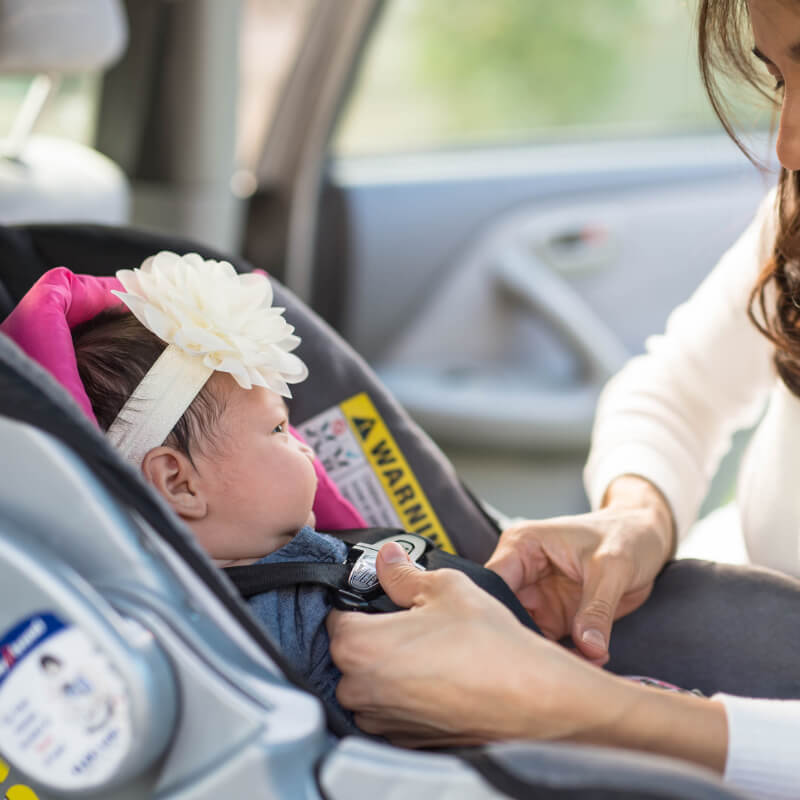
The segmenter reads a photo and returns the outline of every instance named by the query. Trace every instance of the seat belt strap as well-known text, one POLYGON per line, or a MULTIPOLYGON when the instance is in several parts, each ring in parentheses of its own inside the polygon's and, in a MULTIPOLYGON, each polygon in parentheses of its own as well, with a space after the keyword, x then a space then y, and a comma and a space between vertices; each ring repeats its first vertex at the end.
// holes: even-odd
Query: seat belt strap
POLYGON ((244 599, 248 599, 253 596, 264 592, 301 584, 318 584, 338 591, 346 590, 351 567, 346 564, 315 562, 282 562, 271 564, 257 564, 228 567, 224 570, 244 599))
POLYGON ((499 575, 477 564, 435 548, 431 541, 419 535, 393 529, 380 528, 349 532, 342 539, 350 539, 348 556, 344 563, 304 562, 287 562, 229 567, 223 569, 245 599, 264 592, 305 584, 323 586, 331 590, 331 599, 335 607, 345 610, 356 610, 370 613, 400 610, 384 592, 377 579, 375 560, 381 546, 389 540, 398 542, 406 551, 412 564, 421 569, 453 568, 465 573, 472 581, 506 605, 524 625, 537 632, 538 628, 518 599, 499 575), (356 537, 363 540, 351 544, 356 537))

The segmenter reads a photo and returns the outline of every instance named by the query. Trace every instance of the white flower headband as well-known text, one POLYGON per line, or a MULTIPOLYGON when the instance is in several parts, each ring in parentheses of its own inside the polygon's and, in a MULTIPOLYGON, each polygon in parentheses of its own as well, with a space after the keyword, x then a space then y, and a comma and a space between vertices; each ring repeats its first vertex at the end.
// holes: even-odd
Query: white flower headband
POLYGON ((282 315, 284 308, 272 307, 273 291, 267 276, 253 273, 240 276, 228 262, 202 259, 196 252, 180 256, 171 252, 163 251, 144 261, 139 269, 117 271, 116 276, 126 291, 113 291, 142 324, 168 345, 126 402, 107 432, 109 440, 129 462, 139 466, 148 450, 163 443, 174 426, 215 371, 229 372, 242 388, 264 387, 290 398, 291 393, 287 384, 302 382, 308 374, 305 364, 291 352, 301 342, 282 315))

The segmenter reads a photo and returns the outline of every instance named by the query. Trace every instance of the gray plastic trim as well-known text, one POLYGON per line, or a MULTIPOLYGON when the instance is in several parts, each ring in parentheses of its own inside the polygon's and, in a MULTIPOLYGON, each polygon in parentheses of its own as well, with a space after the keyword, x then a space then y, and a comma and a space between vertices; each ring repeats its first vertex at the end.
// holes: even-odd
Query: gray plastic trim
MULTIPOLYGON (((0 634, 28 616, 49 612, 83 631, 92 643, 103 651, 125 685, 130 713, 130 746, 121 763, 112 775, 102 781, 104 789, 119 785, 143 773, 165 750, 174 730, 178 706, 177 689, 170 665, 148 629, 131 623, 117 613, 88 583, 45 548, 37 544, 32 532, 0 519, 0 634)), ((36 784, 64 796, 85 796, 88 786, 68 793, 52 782, 49 773, 28 776, 36 784)))
POLYGON ((410 798, 417 800, 489 800, 508 797, 492 787, 476 772, 456 757, 401 750, 390 746, 353 738, 345 738, 325 760, 320 768, 320 783, 328 800, 372 800, 383 797, 410 798))

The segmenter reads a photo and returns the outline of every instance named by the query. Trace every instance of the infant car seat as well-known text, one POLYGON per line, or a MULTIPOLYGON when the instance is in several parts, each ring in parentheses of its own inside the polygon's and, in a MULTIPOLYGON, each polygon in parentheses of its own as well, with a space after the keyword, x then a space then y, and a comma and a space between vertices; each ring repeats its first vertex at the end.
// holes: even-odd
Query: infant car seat
MULTIPOLYGON (((707 771, 676 760, 597 747, 521 742, 438 752, 410 752, 361 736, 341 737, 341 723, 290 669, 227 579, 195 544, 190 533, 133 469, 121 460, 59 384, 0 334, 0 715, 0 754, 12 767, 0 788, 30 786, 39 797, 212 799, 222 797, 319 798, 356 800, 383 796, 429 798, 734 798, 740 796, 707 771)), ((611 659, 614 670, 650 674, 687 686, 771 697, 800 697, 800 624, 796 621, 800 584, 769 572, 677 562, 667 567, 647 605, 616 625, 611 659)), ((385 431, 443 543, 472 560, 484 561, 496 542, 497 527, 461 485, 447 461, 388 394, 365 363, 341 339, 283 287, 275 284, 276 299, 302 338, 301 352, 312 377, 296 389, 291 411, 295 423, 312 421, 356 397, 385 431)), ((43 272, 59 264, 91 274, 110 274, 163 248, 218 259, 220 255, 190 242, 124 229, 51 225, 0 228, 0 297, 15 303, 43 272)), ((250 270, 248 263, 233 260, 237 270, 250 270)))

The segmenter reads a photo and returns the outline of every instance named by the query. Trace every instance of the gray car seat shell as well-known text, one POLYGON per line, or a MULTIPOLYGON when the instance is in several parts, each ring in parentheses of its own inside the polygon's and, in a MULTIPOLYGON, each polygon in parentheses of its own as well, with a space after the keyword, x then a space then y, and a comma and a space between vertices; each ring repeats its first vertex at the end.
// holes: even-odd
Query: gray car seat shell
MULTIPOLYGON (((237 621, 217 608, 197 576, 174 567, 145 527, 114 524, 105 530, 100 523, 116 507, 62 444, 26 425, 0 419, 0 440, 12 443, 36 469, 38 490, 56 498, 61 479, 70 498, 77 480, 93 498, 92 506, 71 531, 60 508, 30 515, 30 490, 14 484, 17 504, 11 502, 12 492, 3 493, 0 535, 4 552, 10 539, 6 516, 25 519, 23 540, 37 539, 40 564, 70 559, 70 549, 85 547, 87 517, 92 535, 107 540, 107 552, 94 561, 101 574, 88 583, 82 601, 115 614, 140 630, 158 644, 157 669, 146 673, 152 690, 146 708, 151 725, 138 740, 148 742, 148 758, 132 750, 132 769, 112 775, 96 790, 70 793, 23 774, 42 799, 72 796, 114 798, 151 797, 203 799, 263 795, 278 798, 374 798, 384 786, 398 797, 433 798, 611 797, 626 798, 737 798, 707 772, 672 760, 587 748, 533 744, 502 745, 451 754, 414 753, 350 736, 337 744, 327 735, 317 701, 281 680, 273 662, 255 656, 230 634, 237 621), (153 741, 164 743, 164 751, 154 758, 153 741), (170 703, 173 682, 178 702, 170 703), (150 767, 139 775, 133 766, 150 767)), ((107 630, 75 613, 74 618, 113 657, 107 630)), ((4 618, 21 610, 18 601, 0 591, 4 618)), ((29 468, 21 463, 19 476, 29 476, 29 468)), ((58 611, 68 616, 66 603, 58 611)))
MULTIPOLYGON (((80 796, 192 798, 237 796, 357 798, 391 793, 399 797, 665 797, 730 798, 739 796, 708 772, 668 759, 560 744, 516 743, 444 753, 414 753, 362 738, 336 739, 336 720, 329 715, 326 725, 320 704, 291 671, 225 579, 141 478, 119 459, 60 386, 5 338, 0 336, 0 450, 4 453, 0 486, 0 552, 25 550, 25 543, 71 587, 85 587, 71 617, 113 659, 127 661, 120 632, 144 631, 149 645, 139 657, 147 676, 139 692, 142 726, 153 726, 149 752, 135 752, 105 784, 80 796)), ((197 250, 209 257, 215 255, 193 245, 135 232, 54 227, 0 230, 0 276, 14 301, 46 268, 65 263, 78 271, 106 273, 119 266, 132 265, 158 249, 197 250)), ((438 466, 436 448, 418 433, 359 358, 286 291, 276 285, 276 296, 313 350, 302 353, 322 384, 343 386, 343 394, 366 388, 384 413, 423 482, 438 466)), ((496 531, 444 464, 429 494, 463 552, 480 560, 491 550, 496 531), (456 513, 449 517, 447 504, 455 498, 456 513), (468 542, 471 527, 478 543, 468 542)), ((4 595, 0 573, 0 633, 24 611, 16 598, 4 595)), ((300 421, 330 401, 310 396, 298 396, 292 411, 300 421)), ((645 606, 642 627, 659 628, 669 610, 649 615, 645 606)), ((786 608, 800 590, 789 583, 774 608, 786 608)), ((73 794, 34 780, 42 798, 73 794)), ((789 672, 797 654, 788 646, 777 671, 789 672)), ((753 579, 766 597, 774 586, 769 575, 753 579)), ((637 649, 632 642, 627 651, 633 662, 637 649)), ((739 581, 736 592, 749 589, 739 581)))
MULTIPOLYGON (((306 782, 327 738, 322 707, 310 694, 293 690, 276 649, 257 647, 261 630, 248 631, 249 613, 221 581, 214 592, 142 518, 134 522, 96 481, 79 459, 61 443, 27 425, 0 418, 0 436, 6 453, 15 453, 14 464, 4 464, 2 499, 3 580, 0 586, 0 626, 4 630, 30 610, 56 607, 59 615, 80 628, 107 654, 132 696, 137 684, 130 678, 134 662, 117 642, 123 631, 134 641, 158 642, 145 672, 148 688, 137 691, 139 724, 132 730, 130 754, 102 786, 101 797, 112 797, 114 790, 136 791, 133 796, 170 796, 191 786, 191 797, 216 797, 219 787, 215 767, 224 761, 229 784, 243 789, 261 782, 264 769, 280 772, 289 761, 282 745, 296 743, 294 767, 282 782, 297 797, 298 781, 306 782), (16 587, 9 564, 14 553, 22 548, 29 561, 49 566, 46 574, 28 570, 23 579, 49 598, 33 597, 28 605, 16 587), (72 586, 72 595, 57 589, 62 582, 72 586)), ((49 785, 40 773, 28 776, 42 797, 61 796, 63 786, 49 785)), ((95 787, 85 782, 75 794, 85 795, 95 787)))
MULTIPOLYGON (((171 736, 177 713, 176 688, 168 662, 146 629, 119 615, 97 589, 72 569, 54 552, 30 537, 30 517, 16 525, 11 520, 13 512, 4 514, 3 549, 0 555, 0 571, 3 575, 2 608, 12 616, 5 615, 0 625, 6 631, 11 621, 21 618, 41 620, 41 609, 58 609, 59 619, 74 623, 90 642, 102 638, 105 652, 119 673, 125 688, 124 730, 133 741, 140 740, 144 746, 118 748, 107 774, 94 775, 81 783, 81 788, 90 788, 93 782, 118 784, 136 777, 160 756, 171 736)), ((0 419, 0 434, 5 442, 12 442, 20 432, 7 430, 8 421, 0 419)), ((54 789, 64 784, 66 776, 53 771, 45 774, 54 789)), ((31 479, 25 468, 32 463, 24 458, 20 464, 22 478, 31 479)))

